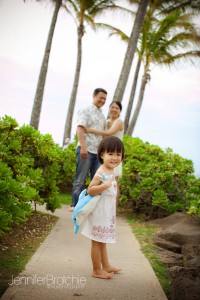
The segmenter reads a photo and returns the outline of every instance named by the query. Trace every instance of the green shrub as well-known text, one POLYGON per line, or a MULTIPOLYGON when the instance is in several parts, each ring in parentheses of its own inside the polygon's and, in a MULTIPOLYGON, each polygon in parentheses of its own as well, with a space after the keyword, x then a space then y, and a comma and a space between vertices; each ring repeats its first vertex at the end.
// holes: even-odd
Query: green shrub
MULTIPOLYGON (((71 191, 76 169, 76 149, 77 139, 68 145, 67 149, 62 149, 59 145, 55 144, 50 134, 43 135, 30 126, 26 125, 19 128, 18 123, 12 118, 8 116, 4 116, 0 121, 0 233, 9 229, 11 224, 25 221, 32 209, 31 203, 46 204, 47 209, 53 211, 60 206, 58 191, 62 192, 71 191)), ((191 160, 185 159, 178 155, 173 153, 171 149, 164 151, 157 146, 142 142, 140 139, 124 136, 125 154, 125 158, 123 164, 123 175, 120 181, 121 197, 121 206, 130 206, 136 211, 144 212, 148 218, 153 218, 158 217, 172 213, 178 210, 186 211, 190 214, 200 216, 200 180, 195 177, 193 173, 193 164, 191 160)))
POLYGON ((15 179, 13 179, 13 173, 9 166, 5 163, 0 162, 0 235, 4 231, 9 230, 12 222, 18 223, 26 220, 26 216, 30 214, 31 208, 29 202, 34 198, 35 194, 35 190, 26 188, 25 190, 22 185, 15 179))
POLYGON ((171 149, 168 148, 165 153, 160 147, 143 142, 138 138, 134 138, 124 135, 125 157, 123 164, 123 175, 120 181, 121 197, 121 206, 126 205, 130 206, 136 211, 141 211, 145 213, 148 218, 154 218, 159 217, 178 211, 186 211, 191 214, 195 214, 200 216, 200 180, 195 177, 194 174, 193 164, 191 160, 185 159, 178 155, 173 153, 171 149))
POLYGON ((19 128, 17 122, 10 117, 6 116, 0 119, 0 208, 0 225, 1 231, 8 230, 12 222, 18 223, 26 220, 26 216, 31 212, 31 202, 42 204, 46 203, 46 208, 52 211, 61 206, 58 197, 58 185, 62 163, 63 151, 53 140, 49 134, 44 135, 30 126, 26 125, 19 128))
POLYGON ((68 146, 67 148, 63 150, 62 156, 62 160, 61 165, 59 182, 58 182, 60 190, 62 193, 67 192, 71 192, 76 170, 76 153, 77 139, 75 136, 75 141, 72 143, 68 144, 68 146))

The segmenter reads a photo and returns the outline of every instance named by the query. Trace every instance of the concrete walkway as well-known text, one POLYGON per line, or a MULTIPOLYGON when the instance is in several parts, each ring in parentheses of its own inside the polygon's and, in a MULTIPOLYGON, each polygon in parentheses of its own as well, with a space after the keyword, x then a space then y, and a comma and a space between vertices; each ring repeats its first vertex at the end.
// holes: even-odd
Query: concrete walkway
MULTIPOLYGON (((148 261, 140 251, 140 247, 132 232, 131 228, 124 218, 117 216, 117 240, 116 244, 108 245, 108 254, 112 265, 120 266, 123 270, 120 274, 115 274, 112 280, 91 278, 90 240, 80 234, 76 235, 73 232, 73 227, 71 219, 71 213, 68 212, 68 206, 63 206, 62 209, 56 210, 55 215, 59 216, 59 219, 48 236, 32 257, 25 269, 18 277, 13 280, 13 285, 8 288, 1 298, 3 300, 34 300, 38 299, 43 300, 69 300, 73 299, 88 300, 100 299, 119 300, 123 299, 128 300, 167 300, 165 295, 148 261)), ((40 210, 45 211, 42 206, 40 210)))

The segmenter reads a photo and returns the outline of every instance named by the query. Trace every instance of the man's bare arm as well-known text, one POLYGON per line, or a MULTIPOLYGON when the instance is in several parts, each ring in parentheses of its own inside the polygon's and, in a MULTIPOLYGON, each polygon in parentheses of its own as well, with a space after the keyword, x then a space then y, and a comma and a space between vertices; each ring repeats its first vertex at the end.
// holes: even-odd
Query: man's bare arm
POLYGON ((88 155, 87 147, 86 147, 84 135, 84 127, 80 126, 78 126, 77 129, 77 135, 79 143, 81 147, 80 155, 82 159, 87 159, 88 155))

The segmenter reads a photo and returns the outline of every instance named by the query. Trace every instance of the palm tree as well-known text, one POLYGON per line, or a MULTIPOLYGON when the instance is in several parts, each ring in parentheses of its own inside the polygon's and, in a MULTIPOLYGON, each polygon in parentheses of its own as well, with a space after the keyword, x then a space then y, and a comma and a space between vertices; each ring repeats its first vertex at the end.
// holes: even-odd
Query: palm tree
POLYGON ((138 101, 132 118, 130 123, 126 132, 128 135, 132 135, 135 126, 142 104, 144 97, 145 88, 147 83, 150 79, 150 67, 152 63, 155 65, 163 65, 170 66, 180 61, 184 60, 188 63, 194 63, 194 59, 200 57, 200 53, 199 49, 200 45, 200 37, 198 33, 197 27, 192 22, 193 14, 183 14, 180 10, 176 10, 171 12, 165 17, 158 22, 156 26, 149 26, 149 30, 145 40, 146 47, 144 53, 143 59, 144 63, 144 71, 142 79, 138 101))
POLYGON ((134 78, 130 94, 124 122, 124 132, 127 133, 130 118, 133 105, 135 97, 136 89, 138 81, 138 78, 141 66, 144 53, 144 51, 146 44, 146 38, 148 34, 148 31, 153 23, 157 21, 155 17, 154 16, 155 11, 160 7, 163 2, 163 0, 152 1, 150 0, 148 8, 145 17, 140 35, 139 40, 140 48, 141 49, 137 48, 137 52, 138 58, 134 75, 134 78))
POLYGON ((40 70, 40 72, 36 90, 31 116, 30 125, 34 127, 36 129, 38 129, 39 125, 41 109, 42 105, 44 91, 46 79, 48 68, 49 59, 51 48, 54 32, 56 24, 59 11, 62 4, 62 0, 51 0, 55 3, 55 7, 52 19, 48 36, 44 54, 42 64, 40 70))
MULTIPOLYGON (((140 49, 137 48, 138 59, 135 71, 134 78, 130 94, 129 99, 128 105, 126 109, 126 113, 124 123, 124 129, 127 134, 128 126, 133 105, 139 73, 144 53, 144 48, 146 45, 146 40, 148 33, 149 28, 158 21, 156 15, 163 14, 167 14, 171 11, 177 10, 177 5, 183 11, 189 11, 196 15, 199 13, 200 6, 195 5, 194 1, 186 1, 179 3, 175 0, 164 1, 162 0, 150 0, 149 3, 142 29, 139 40, 140 42, 140 49), (193 2, 193 5, 190 3, 193 2)), ((129 42, 129 37, 123 32, 118 28, 113 27, 106 24, 101 24, 101 26, 110 31, 110 36, 115 35, 119 36, 122 41, 129 42)), ((146 74, 146 76, 143 76, 143 84, 147 83, 149 79, 149 74, 146 74)), ((130 0, 131 3, 138 4, 138 0, 130 0)), ((139 108, 137 105, 137 112, 139 108)), ((139 95, 142 97, 142 94, 139 95)))
POLYGON ((68 13, 70 13, 75 21, 77 26, 77 34, 78 38, 77 43, 78 48, 77 51, 77 60, 74 79, 73 86, 69 103, 67 115, 65 125, 63 141, 63 145, 67 143, 70 139, 71 135, 71 131, 73 114, 76 101, 76 97, 78 89, 80 74, 81 67, 82 51, 82 39, 85 33, 85 23, 89 24, 95 30, 95 24, 94 19, 105 11, 111 10, 119 8, 113 3, 117 0, 69 0, 65 7, 68 13))
MULTIPOLYGON (((127 130, 130 117, 134 99, 136 89, 138 80, 139 73, 142 61, 142 51, 138 51, 138 48, 137 50, 138 58, 136 68, 134 75, 133 84, 132 83, 131 93, 130 93, 128 105, 126 109, 126 113, 124 121, 124 133, 127 130)), ((123 32, 118 28, 113 27, 106 24, 100 26, 110 31, 110 36, 115 35, 119 36, 121 39, 123 41, 127 43, 128 43, 129 39, 129 37, 123 32)), ((134 14, 134 12, 131 13, 134 14)))
MULTIPOLYGON (((175 0, 164 1, 162 0, 150 0, 143 25, 139 40, 140 42, 140 49, 137 48, 137 52, 138 58, 134 75, 134 78, 130 94, 129 99, 128 105, 126 109, 126 113, 124 121, 124 130, 126 134, 127 132, 130 118, 138 80, 139 73, 144 53, 144 48, 146 45, 146 39, 148 34, 148 30, 151 28, 152 24, 158 23, 157 16, 158 14, 164 15, 169 14, 170 11, 178 10, 176 9, 179 8, 183 11, 181 12, 189 11, 193 13, 194 15, 198 15, 200 9, 200 5, 197 5, 197 2, 200 3, 200 1, 192 1, 190 0, 179 3, 175 0)), ((106 24, 101 24, 101 26, 110 31, 110 35, 116 35, 120 37, 122 41, 128 43, 129 37, 123 32, 118 28, 113 27, 106 24)), ((143 85, 147 83, 150 78, 150 74, 147 73, 143 78, 143 85)), ((142 103, 140 101, 140 106, 138 102, 137 109, 139 114, 139 112, 142 103)), ((130 3, 138 4, 139 1, 135 0, 136 1, 130 0, 130 3)), ((140 98, 143 98, 144 92, 143 88, 141 91, 140 98)), ((136 111, 135 114, 136 116, 136 111)))
POLYGON ((138 39, 142 26, 147 8, 149 1, 150 0, 140 0, 138 10, 136 16, 132 30, 131 35, 129 39, 128 45, 123 64, 121 72, 116 89, 114 94, 113 101, 122 101, 124 93, 131 67, 135 52, 138 39))
POLYGON ((136 68, 135 70, 133 82, 129 98, 128 105, 126 111, 124 122, 124 131, 126 134, 126 130, 127 131, 130 118, 133 105, 135 96, 136 90, 138 79, 140 69, 142 61, 139 55, 138 58, 136 68))
MULTIPOLYGON (((141 48, 140 52, 137 48, 138 59, 135 72, 132 86, 128 104, 126 111, 126 113, 124 123, 124 131, 126 132, 128 125, 130 117, 134 99, 140 69, 142 61, 142 56, 144 45, 141 44, 141 48)), ((100 27, 110 31, 110 36, 115 35, 119 36, 123 42, 129 43, 129 37, 123 32, 118 28, 111 26, 107 24, 101 24, 103 23, 99 24, 100 27)), ((150 0, 150 4, 145 18, 149 17, 149 16, 153 10, 155 5, 159 5, 157 4, 158 0, 157 0, 156 4, 150 0)), ((144 22, 142 29, 144 35, 145 29, 144 31, 145 26, 148 27, 147 22, 144 22)), ((139 1, 135 0, 136 1, 130 0, 130 3, 138 5, 139 1)), ((135 15, 135 11, 130 10, 129 12, 133 15, 135 15)))
MULTIPOLYGON (((166 14, 177 9, 177 5, 183 11, 189 11, 193 13, 198 15, 200 8, 200 4, 199 6, 195 3, 199 1, 186 1, 179 3, 176 2, 176 0, 165 1, 161 0, 156 0, 152 1, 150 0, 148 8, 146 14, 139 40, 140 40, 140 51, 137 47, 137 52, 138 58, 134 75, 134 78, 129 98, 128 105, 126 111, 124 122, 124 130, 126 134, 127 132, 128 126, 130 118, 134 100, 137 86, 139 73, 142 61, 145 43, 145 37, 148 33, 148 29, 151 27, 151 23, 157 22, 156 15, 159 14, 166 14), (190 3, 193 2, 193 4, 190 3)), ((124 41, 128 43, 129 37, 123 32, 120 29, 116 28, 114 30, 114 34, 118 35, 124 41)), ((111 32, 111 36, 113 33, 113 28, 110 28, 111 32)), ((138 1, 130 1, 136 3, 138 1)), ((146 80, 149 78, 146 76, 146 80)), ((145 83, 145 77, 144 80, 145 83)))

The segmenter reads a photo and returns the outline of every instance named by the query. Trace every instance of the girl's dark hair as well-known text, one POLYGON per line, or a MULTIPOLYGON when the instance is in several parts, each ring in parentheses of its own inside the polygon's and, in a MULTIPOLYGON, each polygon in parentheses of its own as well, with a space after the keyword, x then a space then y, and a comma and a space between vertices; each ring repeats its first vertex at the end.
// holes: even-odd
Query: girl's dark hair
POLYGON ((97 155, 100 163, 103 164, 103 159, 101 157, 102 153, 108 152, 107 153, 111 152, 111 153, 116 151, 118 153, 122 153, 122 161, 124 158, 124 146, 121 140, 118 138, 114 136, 109 136, 111 137, 107 137, 102 140, 99 145, 97 155))
POLYGON ((116 106, 117 104, 120 109, 121 112, 122 110, 122 106, 121 102, 117 101, 112 101, 109 107, 113 104, 114 104, 115 102, 116 106))

